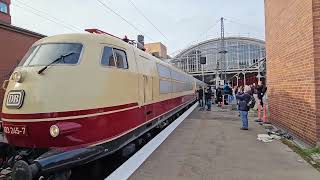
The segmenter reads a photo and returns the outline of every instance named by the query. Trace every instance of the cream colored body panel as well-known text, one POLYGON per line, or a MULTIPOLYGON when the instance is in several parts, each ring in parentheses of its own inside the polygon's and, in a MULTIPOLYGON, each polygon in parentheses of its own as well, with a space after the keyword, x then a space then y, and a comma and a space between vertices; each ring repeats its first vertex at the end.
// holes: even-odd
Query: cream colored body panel
POLYGON ((189 94, 194 93, 196 87, 191 91, 176 93, 160 94, 159 89, 159 79, 156 63, 160 63, 177 71, 180 71, 173 67, 119 39, 110 36, 91 34, 69 34, 65 35, 61 35, 45 38, 38 41, 34 45, 46 43, 70 43, 75 42, 83 44, 83 48, 78 65, 53 65, 41 74, 37 72, 44 66, 22 67, 17 67, 15 71, 22 72, 24 79, 22 83, 18 83, 10 80, 5 96, 5 98, 10 90, 24 90, 26 94, 23 105, 20 109, 10 109, 6 107, 6 97, 4 100, 2 112, 9 114, 18 114, 41 113, 57 112, 72 111, 122 105, 137 102, 139 106, 189 94), (121 69, 113 67, 106 67, 101 65, 101 59, 104 46, 114 47, 126 51, 129 69, 121 69))

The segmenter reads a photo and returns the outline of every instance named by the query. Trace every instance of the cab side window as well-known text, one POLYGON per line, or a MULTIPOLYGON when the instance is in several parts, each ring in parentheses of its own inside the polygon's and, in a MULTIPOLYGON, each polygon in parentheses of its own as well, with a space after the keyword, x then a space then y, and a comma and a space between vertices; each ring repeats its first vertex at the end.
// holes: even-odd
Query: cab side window
POLYGON ((128 69, 127 55, 126 55, 125 51, 122 50, 109 47, 104 47, 101 63, 104 66, 110 66, 124 69, 128 69))
POLYGON ((112 48, 108 47, 104 47, 103 53, 102 57, 101 64, 105 66, 114 66, 116 65, 115 62, 112 48))
POLYGON ((126 69, 128 68, 127 59, 126 53, 123 51, 118 49, 114 49, 114 54, 116 58, 116 63, 118 68, 122 68, 126 69))

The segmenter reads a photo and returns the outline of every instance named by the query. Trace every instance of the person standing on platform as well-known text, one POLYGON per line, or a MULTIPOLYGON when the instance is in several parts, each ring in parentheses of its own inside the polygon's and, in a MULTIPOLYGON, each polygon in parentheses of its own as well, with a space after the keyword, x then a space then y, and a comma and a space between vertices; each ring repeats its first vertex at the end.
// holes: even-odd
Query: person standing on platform
POLYGON ((257 89, 256 87, 257 91, 257 96, 260 102, 261 107, 263 107, 264 103, 263 102, 263 97, 265 94, 267 90, 267 88, 263 85, 262 81, 259 81, 258 84, 257 89))
POLYGON ((216 90, 216 103, 219 105, 217 106, 221 106, 222 100, 222 91, 220 87, 219 86, 216 90))
POLYGON ((202 107, 204 106, 203 97, 203 89, 200 85, 198 92, 198 100, 201 108, 202 107))
POLYGON ((224 86, 224 101, 226 102, 224 102, 227 106, 230 102, 230 97, 232 94, 232 90, 227 82, 224 86))
POLYGON ((252 99, 250 93, 251 93, 251 89, 250 86, 245 85, 243 94, 240 90, 236 96, 236 100, 237 99, 239 103, 238 104, 238 109, 240 113, 240 118, 242 122, 242 127, 239 129, 244 130, 248 130, 248 112, 250 109, 251 104, 250 103, 252 99))
POLYGON ((211 107, 212 103, 211 99, 212 93, 211 87, 209 86, 206 91, 205 96, 207 108, 207 111, 211 111, 211 107))

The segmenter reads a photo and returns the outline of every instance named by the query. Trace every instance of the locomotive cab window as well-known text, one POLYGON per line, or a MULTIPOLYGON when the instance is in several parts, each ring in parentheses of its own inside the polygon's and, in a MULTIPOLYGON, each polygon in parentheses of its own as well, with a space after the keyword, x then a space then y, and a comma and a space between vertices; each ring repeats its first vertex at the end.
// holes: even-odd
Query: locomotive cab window
POLYGON ((20 66, 45 66, 51 63, 56 60, 55 64, 77 64, 79 60, 83 45, 78 43, 47 43, 49 44, 44 44, 38 45, 29 49, 29 50, 21 61, 20 66))
POLYGON ((104 47, 103 52, 101 63, 104 67, 105 66, 115 67, 123 69, 128 69, 127 55, 126 55, 125 51, 122 50, 109 47, 104 47))
POLYGON ((30 61, 30 57, 31 59, 34 55, 34 53, 37 47, 35 46, 34 46, 30 48, 19 63, 18 66, 23 66, 24 65, 26 61, 30 61))
POLYGON ((113 52, 112 48, 108 47, 105 47, 103 51, 102 59, 101 63, 103 64, 101 65, 108 66, 115 66, 115 64, 113 52))
POLYGON ((116 63, 118 68, 122 68, 127 69, 128 67, 126 53, 123 51, 118 49, 114 49, 115 59, 116 57, 116 63))

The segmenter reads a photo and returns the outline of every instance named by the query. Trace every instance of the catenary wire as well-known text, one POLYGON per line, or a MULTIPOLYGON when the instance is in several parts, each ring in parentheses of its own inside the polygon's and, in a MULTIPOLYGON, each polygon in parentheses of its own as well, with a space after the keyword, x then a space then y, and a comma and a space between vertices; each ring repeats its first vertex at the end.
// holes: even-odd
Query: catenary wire
POLYGON ((133 28, 140 33, 144 34, 146 37, 152 41, 155 41, 152 38, 138 28, 133 24, 127 20, 127 19, 122 16, 117 12, 100 0, 95 0, 106 9, 107 9, 120 18, 128 24, 133 28))
POLYGON ((148 21, 165 39, 169 40, 165 34, 161 31, 160 30, 149 18, 145 15, 144 14, 134 3, 132 0, 128 0, 133 7, 148 21))
MULTIPOLYGON (((220 21, 220 19, 216 21, 213 26, 209 26, 211 27, 206 30, 207 31, 202 32, 198 38, 192 41, 185 46, 187 47, 191 46, 191 45, 199 40, 202 36, 206 34, 212 29, 216 27, 216 26, 220 21)), ((172 55, 173 55, 178 52, 184 50, 182 49, 178 49, 174 51, 172 51, 174 52, 169 54, 172 55)))
POLYGON ((29 12, 33 14, 49 21, 64 27, 64 28, 68 29, 73 32, 74 31, 76 30, 64 24, 62 24, 51 19, 43 16, 43 15, 40 14, 31 10, 27 9, 22 6, 15 4, 11 4, 14 6, 29 12))
POLYGON ((57 18, 41 10, 35 8, 27 4, 26 3, 19 0, 16 0, 16 4, 13 5, 18 5, 23 9, 30 12, 31 11, 33 11, 33 15, 34 14, 38 16, 42 16, 41 17, 46 19, 57 24, 59 24, 65 27, 68 27, 68 29, 73 31, 75 30, 79 31, 83 31, 82 29, 73 25, 69 24, 68 24, 57 18), (45 16, 47 17, 44 17, 45 16))

